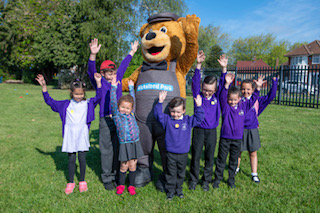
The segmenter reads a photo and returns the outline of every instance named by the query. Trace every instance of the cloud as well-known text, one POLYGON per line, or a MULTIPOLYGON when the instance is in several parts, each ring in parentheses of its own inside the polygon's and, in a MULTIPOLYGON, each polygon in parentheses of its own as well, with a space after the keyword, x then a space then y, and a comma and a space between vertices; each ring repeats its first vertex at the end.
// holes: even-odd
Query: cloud
POLYGON ((320 39, 320 20, 319 3, 309 0, 305 1, 299 0, 273 0, 259 8, 245 13, 243 16, 236 19, 226 20, 222 26, 222 30, 230 33, 233 38, 236 39, 240 37, 246 37, 256 35, 271 33, 279 40, 287 40, 292 43, 305 41, 310 42, 316 39, 320 39))

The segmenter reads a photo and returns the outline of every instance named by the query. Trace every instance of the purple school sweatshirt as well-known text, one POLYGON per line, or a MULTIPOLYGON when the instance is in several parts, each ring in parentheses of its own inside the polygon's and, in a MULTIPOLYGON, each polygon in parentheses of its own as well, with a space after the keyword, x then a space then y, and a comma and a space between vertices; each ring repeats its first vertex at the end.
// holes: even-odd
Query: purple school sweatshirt
POLYGON ((221 133, 220 137, 222 138, 231 139, 242 139, 243 135, 244 125, 245 115, 249 109, 253 106, 259 95, 259 91, 255 90, 250 100, 243 102, 241 99, 237 106, 238 107, 232 107, 227 103, 228 90, 223 87, 223 88, 220 95, 220 101, 222 112, 222 120, 221 133))
MULTIPOLYGON (((43 92, 43 96, 46 104, 48 104, 54 112, 58 112, 62 121, 62 138, 64 135, 64 128, 66 120, 66 111, 70 103, 70 100, 58 100, 60 101, 55 100, 50 96, 48 92, 43 92)), ((89 130, 91 122, 95 119, 95 114, 94 110, 97 104, 100 102, 101 98, 101 93, 102 91, 100 87, 96 92, 96 96, 94 98, 90 98, 88 104, 87 119, 87 123, 89 130)))
MULTIPOLYGON (((112 114, 111 112, 110 95, 111 85, 106 79, 102 77, 101 83, 102 85, 102 97, 100 103, 100 117, 104 117, 112 114)), ((121 82, 125 72, 132 58, 132 57, 129 53, 121 63, 117 71, 117 81, 119 81, 118 87, 116 92, 117 96, 117 101, 122 95, 122 82, 121 82)), ((91 82, 95 89, 97 88, 96 83, 94 78, 94 74, 97 72, 96 69, 96 65, 95 61, 93 61, 89 60, 88 65, 88 74, 91 82)))
MULTIPOLYGON (((200 71, 199 69, 196 69, 194 75, 192 79, 192 87, 193 97, 195 97, 199 94, 201 95, 202 99, 202 107, 205 113, 205 117, 201 124, 200 124, 196 126, 205 129, 211 129, 216 128, 219 124, 220 112, 220 110, 221 112, 219 96, 220 97, 221 90, 225 83, 225 77, 226 73, 221 73, 221 75, 218 88, 216 92, 212 96, 209 100, 206 99, 200 91, 201 78, 200 71)), ((194 106, 196 106, 195 102, 194 101, 194 106)))
MULTIPOLYGON (((270 103, 275 97, 276 95, 278 79, 277 78, 274 82, 272 79, 272 87, 269 92, 266 96, 260 96, 258 99, 259 106, 258 111, 258 116, 257 114, 254 106, 246 113, 245 117, 244 128, 247 129, 253 129, 258 128, 259 124, 258 119, 258 117, 270 103)), ((243 96, 243 101, 247 101, 248 99, 246 100, 243 96)))
POLYGON ((196 107, 194 116, 183 115, 182 120, 175 120, 171 118, 171 116, 162 112, 162 103, 157 103, 154 108, 154 115, 156 119, 160 122, 165 131, 165 136, 166 150, 169 152, 179 154, 188 153, 190 149, 191 139, 191 129, 195 126, 201 123, 204 118, 204 112, 201 106, 200 107, 196 107))

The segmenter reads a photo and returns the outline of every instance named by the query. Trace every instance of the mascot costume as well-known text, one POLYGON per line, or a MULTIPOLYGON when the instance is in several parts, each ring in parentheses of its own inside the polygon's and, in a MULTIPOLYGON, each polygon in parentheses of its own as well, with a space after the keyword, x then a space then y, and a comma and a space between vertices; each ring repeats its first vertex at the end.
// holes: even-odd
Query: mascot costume
MULTIPOLYGON (((163 105, 164 112, 167 110, 167 105, 172 98, 177 96, 186 97, 186 82, 185 77, 197 57, 198 47, 198 34, 200 19, 195 15, 189 15, 180 18, 175 14, 168 12, 153 15, 149 17, 148 22, 141 27, 140 31, 142 54, 145 60, 141 66, 133 72, 131 76, 123 80, 123 90, 128 92, 128 79, 134 80, 136 93, 136 118, 140 131, 140 140, 145 156, 138 159, 138 166, 136 179, 135 183, 137 187, 143 187, 151 181, 153 158, 153 149, 156 141, 157 141, 160 153, 163 170, 164 172, 166 168, 165 132, 162 127, 154 117, 153 112, 153 108, 158 98, 159 93, 162 89, 169 92, 163 105)), ((161 175, 156 185, 159 190, 163 191, 163 183, 164 177, 161 175)))

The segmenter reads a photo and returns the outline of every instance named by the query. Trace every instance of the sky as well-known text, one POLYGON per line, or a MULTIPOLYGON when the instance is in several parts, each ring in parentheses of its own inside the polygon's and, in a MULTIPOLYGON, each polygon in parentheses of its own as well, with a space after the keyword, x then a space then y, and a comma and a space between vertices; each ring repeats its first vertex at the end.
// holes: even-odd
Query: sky
POLYGON ((296 42, 303 42, 305 41, 309 43, 315 40, 320 40, 320 0, 235 0, 185 0, 188 8, 187 14, 195 14, 202 19, 199 25, 206 26, 210 24, 214 26, 220 26, 222 33, 228 33, 232 39, 244 38, 264 34, 271 33, 275 36, 277 41, 286 40, 292 44, 296 42))

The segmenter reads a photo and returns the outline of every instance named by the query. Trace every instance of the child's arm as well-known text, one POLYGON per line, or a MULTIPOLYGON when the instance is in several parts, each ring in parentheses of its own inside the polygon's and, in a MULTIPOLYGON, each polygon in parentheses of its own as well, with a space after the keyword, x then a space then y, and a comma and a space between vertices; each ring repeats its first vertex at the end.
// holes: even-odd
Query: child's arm
POLYGON ((200 90, 201 78, 200 72, 202 64, 202 63, 205 59, 205 56, 203 51, 202 50, 198 52, 197 59, 197 64, 195 72, 192 78, 192 90, 194 99, 196 97, 197 97, 198 94, 200 94, 200 90))
POLYGON ((235 77, 235 75, 230 73, 228 74, 226 74, 225 79, 225 84, 222 88, 220 95, 220 103, 222 112, 225 108, 226 108, 228 104, 227 99, 228 101, 228 90, 230 85, 233 81, 235 77))
POLYGON ((94 105, 95 106, 99 103, 100 103, 101 98, 102 96, 101 85, 101 81, 102 79, 101 74, 97 73, 95 73, 94 76, 96 83, 97 86, 96 95, 93 99, 94 105))
POLYGON ((95 38, 89 43, 90 51, 90 53, 88 65, 88 74, 90 81, 96 90, 97 87, 96 82, 94 78, 94 74, 97 73, 96 68, 96 61, 95 63, 97 53, 98 53, 101 47, 101 44, 98 44, 98 40, 99 39, 95 38))
POLYGON ((262 113, 267 106, 276 96, 276 95, 278 80, 275 76, 272 80, 272 87, 269 92, 266 96, 259 97, 259 103, 258 116, 262 113))
POLYGON ((155 118, 159 121, 164 129, 165 129, 166 117, 164 113, 162 111, 162 104, 164 101, 167 95, 167 91, 161 91, 159 94, 159 101, 154 107, 154 114, 155 118))
POLYGON ((132 96, 134 101, 133 112, 135 111, 136 102, 135 99, 134 84, 135 83, 131 80, 128 80, 129 91, 131 96, 132 96))
POLYGON ((194 116, 191 116, 191 126, 193 127, 199 125, 204 119, 205 115, 204 111, 202 107, 202 97, 198 94, 196 98, 194 98, 196 104, 194 112, 194 116))
POLYGON ((250 101, 245 102, 246 106, 246 110, 249 110, 254 104, 259 97, 259 93, 262 86, 266 81, 262 80, 265 78, 262 75, 258 77, 258 80, 253 80, 256 85, 257 86, 255 91, 253 93, 250 99, 248 100, 250 101))
POLYGON ((225 84, 225 76, 227 72, 228 56, 227 58, 225 54, 222 54, 220 57, 220 59, 217 59, 220 64, 222 68, 222 72, 220 77, 219 86, 217 92, 218 96, 220 94, 222 89, 225 84))
POLYGON ((43 96, 46 104, 50 106, 54 112, 59 112, 59 109, 61 105, 64 101, 57 101, 52 98, 49 94, 47 90, 47 88, 45 80, 43 76, 44 75, 38 74, 35 80, 39 81, 38 82, 42 87, 43 96))
POLYGON ((117 71, 117 80, 121 82, 125 72, 133 56, 137 50, 139 45, 139 43, 136 39, 133 44, 131 41, 131 51, 129 53, 121 63, 117 71))
POLYGON ((115 78, 113 78, 111 82, 112 86, 111 84, 110 98, 111 110, 112 115, 116 115, 118 112, 117 93, 116 95, 117 86, 117 82, 115 78))

